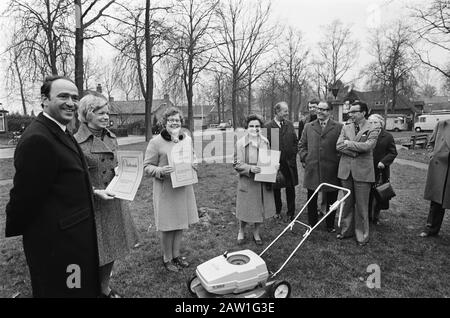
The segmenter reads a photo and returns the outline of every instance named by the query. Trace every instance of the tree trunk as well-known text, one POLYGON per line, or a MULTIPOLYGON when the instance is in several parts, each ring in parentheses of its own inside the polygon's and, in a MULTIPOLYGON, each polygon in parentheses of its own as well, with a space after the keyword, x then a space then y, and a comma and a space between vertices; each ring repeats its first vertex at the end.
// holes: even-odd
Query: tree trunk
POLYGON ((153 43, 150 34, 150 0, 146 0, 145 17, 145 34, 146 62, 147 69, 146 76, 146 94, 144 95, 145 99, 145 115, 146 141, 150 140, 152 136, 152 122, 151 113, 152 109, 153 87, 153 68, 152 51, 152 47, 153 43))
POLYGON ((82 13, 81 0, 75 0, 76 12, 76 18, 75 41, 75 84, 79 91, 80 96, 82 96, 83 92, 84 83, 83 54, 84 45, 83 30, 82 13))
POLYGON ((16 69, 18 79, 20 88, 21 99, 23 111, 24 115, 27 115, 26 104, 24 90, 24 85, 20 71, 19 64, 18 66, 17 56, 15 56, 14 64, 16 69))

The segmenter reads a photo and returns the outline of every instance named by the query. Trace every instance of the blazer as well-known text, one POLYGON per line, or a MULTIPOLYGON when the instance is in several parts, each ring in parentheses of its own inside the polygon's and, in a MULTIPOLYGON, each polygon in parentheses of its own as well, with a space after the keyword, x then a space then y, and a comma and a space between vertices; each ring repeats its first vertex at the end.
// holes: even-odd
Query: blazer
POLYGON ((6 207, 6 237, 22 235, 25 255, 30 271, 34 297, 97 297, 99 292, 97 244, 93 208, 93 194, 86 163, 80 148, 73 138, 63 132, 59 126, 41 113, 24 132, 16 148, 14 156, 15 174, 9 202, 6 207), (67 283, 72 272, 75 276, 79 272, 79 288, 71 288, 67 283))
MULTIPOLYGON (((299 154, 301 162, 306 163, 303 186, 308 189, 315 190, 320 184, 325 182, 335 185, 341 185, 337 176, 339 163, 340 154, 336 149, 336 144, 340 134, 343 124, 329 119, 326 126, 323 131, 318 119, 306 124, 299 142, 299 154)), ((330 189, 332 192, 336 189, 330 189)))
POLYGON ((449 165, 450 145, 450 120, 443 121, 439 121, 436 126, 430 139, 428 147, 432 152, 432 157, 429 163, 424 198, 442 205, 444 209, 450 209, 450 169, 449 165))
POLYGON ((390 178, 390 165, 392 164, 398 153, 397 152, 394 139, 392 135, 384 129, 381 129, 377 141, 376 145, 373 151, 373 158, 375 174, 375 178, 378 182, 380 172, 382 175, 382 181, 385 182, 390 178), (381 162, 385 165, 385 169, 378 169, 377 167, 379 162, 381 162))
POLYGON ((345 124, 342 129, 336 145, 336 148, 341 154, 338 171, 338 178, 345 180, 349 178, 350 174, 355 181, 372 183, 375 182, 375 178, 373 162, 373 150, 376 145, 379 132, 379 130, 372 130, 370 125, 366 119, 356 136, 354 123, 345 124), (345 140, 349 141, 347 145, 343 144, 345 140))
POLYGON ((297 159, 297 136, 292 122, 286 120, 284 125, 280 128, 276 122, 273 120, 265 124, 267 131, 267 137, 273 150, 281 150, 280 161, 280 170, 285 178, 286 182, 286 186, 294 186, 298 184, 297 159))

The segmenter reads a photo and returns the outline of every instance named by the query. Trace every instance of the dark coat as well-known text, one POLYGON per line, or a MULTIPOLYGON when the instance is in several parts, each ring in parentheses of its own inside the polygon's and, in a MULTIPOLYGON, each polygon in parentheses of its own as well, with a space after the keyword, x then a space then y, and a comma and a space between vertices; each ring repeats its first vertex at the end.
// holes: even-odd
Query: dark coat
POLYGON ((285 121, 285 124, 280 128, 273 119, 264 126, 267 128, 267 136, 272 150, 281 150, 280 161, 280 170, 285 179, 285 184, 280 187, 282 187, 298 185, 298 176, 296 159, 297 153, 297 138, 293 124, 289 121, 285 121), (278 140, 275 139, 278 134, 278 140))
POLYGON ((64 133, 59 126, 41 113, 24 132, 15 150, 14 163, 16 171, 13 188, 10 193, 10 200, 6 208, 6 237, 22 235, 25 255, 30 271, 34 297, 95 297, 99 296, 98 259, 93 207, 93 195, 86 163, 80 149, 74 139, 64 133), (78 266, 80 277, 80 288, 69 288, 67 282, 77 282, 73 279, 78 271, 71 269, 70 265, 78 266))
POLYGON ((432 157, 429 164, 424 198, 442 205, 444 209, 450 209, 450 168, 449 164, 450 146, 450 120, 447 120, 438 122, 429 141, 429 146, 432 150, 432 157))
MULTIPOLYGON (((314 190, 322 183, 327 183, 339 186, 340 182, 337 176, 339 163, 339 154, 335 147, 343 125, 331 119, 329 119, 323 132, 318 119, 305 125, 299 144, 300 161, 306 163, 303 186, 308 189, 314 190)), ((325 189, 325 191, 330 190, 335 192, 335 189, 325 189)))
MULTIPOLYGON (((397 152, 394 139, 392 135, 384 129, 381 129, 380 134, 379 132, 377 143, 373 151, 373 159, 375 175, 375 184, 382 184, 386 182, 390 179, 390 165, 392 164, 398 153, 397 152), (381 162, 385 165, 385 169, 378 169, 377 167, 379 162, 381 162)), ((379 209, 389 209, 389 201, 384 202, 377 202, 379 209)))
POLYGON ((306 124, 311 122, 317 119, 317 115, 312 115, 308 114, 306 117, 299 121, 298 132, 298 140, 300 140, 302 135, 302 133, 306 124))

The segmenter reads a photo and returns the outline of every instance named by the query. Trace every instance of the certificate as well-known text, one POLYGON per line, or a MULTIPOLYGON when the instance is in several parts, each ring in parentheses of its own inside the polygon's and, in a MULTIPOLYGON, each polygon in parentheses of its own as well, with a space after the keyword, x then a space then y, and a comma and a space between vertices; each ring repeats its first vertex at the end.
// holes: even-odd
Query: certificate
POLYGON ((194 159, 193 151, 190 138, 186 138, 175 145, 168 156, 169 165, 173 167, 174 171, 170 175, 172 183, 172 187, 176 188, 193 184, 198 183, 197 173, 192 166, 194 159))
POLYGON ((133 201, 143 176, 143 153, 139 151, 117 151, 118 161, 118 174, 112 180, 106 189, 115 195, 116 198, 133 201))
POLYGON ((255 181, 262 182, 275 183, 278 170, 277 167, 278 166, 281 152, 276 150, 264 149, 260 149, 258 155, 258 159, 257 166, 260 167, 261 171, 260 173, 255 174, 255 181))

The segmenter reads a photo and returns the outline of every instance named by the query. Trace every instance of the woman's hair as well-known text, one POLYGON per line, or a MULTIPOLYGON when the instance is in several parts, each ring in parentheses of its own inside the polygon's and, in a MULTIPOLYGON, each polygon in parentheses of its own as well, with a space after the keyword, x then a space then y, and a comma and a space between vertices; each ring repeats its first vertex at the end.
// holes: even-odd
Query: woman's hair
POLYGON ((180 119, 181 121, 181 125, 185 124, 184 123, 184 118, 181 110, 175 107, 170 107, 164 112, 161 120, 163 125, 166 126, 168 118, 177 114, 179 114, 180 119))
POLYGON ((370 120, 372 118, 380 122, 381 122, 381 126, 384 127, 385 123, 385 121, 383 117, 381 115, 377 114, 371 114, 368 119, 370 120))
POLYGON ((79 119, 82 122, 87 123, 89 119, 88 118, 88 112, 94 112, 102 108, 108 104, 106 97, 100 93, 95 91, 87 91, 84 97, 80 100, 79 105, 78 111, 79 119))
POLYGON ((250 121, 257 120, 260 122, 262 128, 264 125, 264 124, 263 120, 261 116, 256 114, 253 114, 249 115, 246 119, 246 127, 245 127, 247 130, 250 121))

